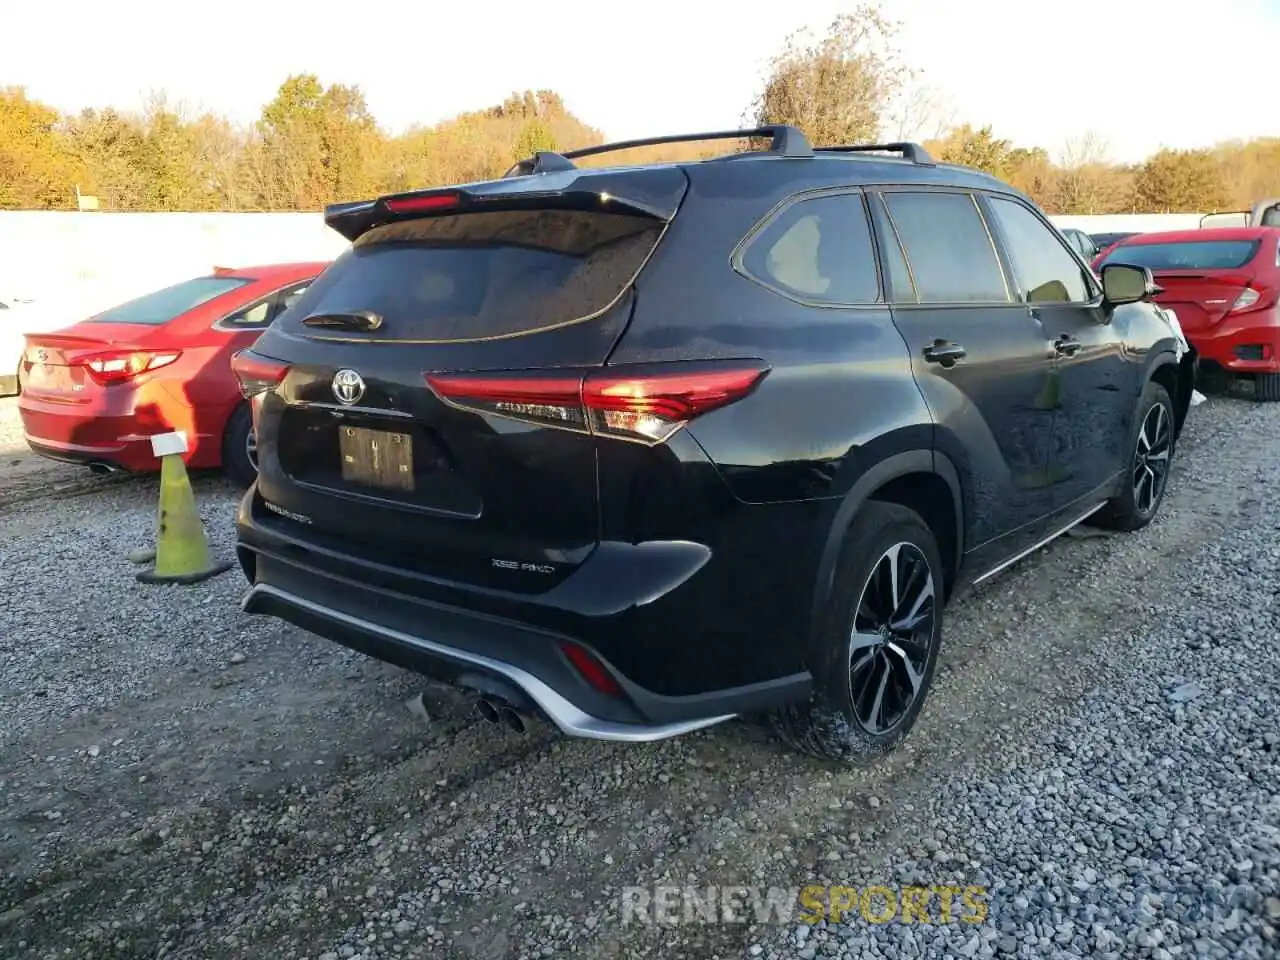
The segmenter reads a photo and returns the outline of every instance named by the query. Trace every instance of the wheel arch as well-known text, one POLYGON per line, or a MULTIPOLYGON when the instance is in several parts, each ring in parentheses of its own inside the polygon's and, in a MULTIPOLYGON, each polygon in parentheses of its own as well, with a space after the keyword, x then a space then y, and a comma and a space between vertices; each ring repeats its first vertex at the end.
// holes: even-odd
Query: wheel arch
POLYGON ((828 528, 819 559, 812 612, 813 622, 817 622, 823 605, 829 598, 833 585, 836 567, 849 530, 862 507, 871 500, 897 503, 920 514, 933 532, 945 565, 945 597, 955 587, 964 551, 964 502, 959 473, 948 457, 929 449, 898 451, 865 470, 843 497, 828 528))
POLYGON ((1194 384, 1196 361, 1195 353, 1191 353, 1179 360, 1175 354, 1162 352, 1154 360, 1149 368, 1144 382, 1155 382, 1164 387, 1173 403, 1175 416, 1175 440, 1180 434, 1189 410, 1194 384))

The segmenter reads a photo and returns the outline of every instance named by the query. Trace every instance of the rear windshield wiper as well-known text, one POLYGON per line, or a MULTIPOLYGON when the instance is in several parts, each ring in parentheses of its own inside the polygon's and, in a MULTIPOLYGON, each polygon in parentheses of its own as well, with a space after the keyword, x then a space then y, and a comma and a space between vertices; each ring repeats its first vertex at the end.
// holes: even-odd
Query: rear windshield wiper
POLYGON ((309 326, 340 329, 366 332, 376 330, 382 325, 383 319, 380 314, 370 311, 351 311, 311 314, 303 319, 302 323, 309 326))

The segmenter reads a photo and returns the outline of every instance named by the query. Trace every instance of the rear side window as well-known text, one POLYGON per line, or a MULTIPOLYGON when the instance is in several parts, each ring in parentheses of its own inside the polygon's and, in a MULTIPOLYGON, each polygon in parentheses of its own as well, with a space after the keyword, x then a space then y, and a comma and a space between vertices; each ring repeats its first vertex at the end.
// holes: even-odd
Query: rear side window
POLYGON ((1169 242, 1124 244, 1112 251, 1103 263, 1119 263, 1147 267, 1154 271, 1163 270, 1225 270, 1243 267, 1253 259, 1260 245, 1260 240, 1190 240, 1169 242))
POLYGON ((387 337, 437 341, 458 341, 519 335, 590 317, 609 308, 632 282, 661 237, 664 223, 651 217, 559 210, 527 210, 465 214, 415 219, 377 227, 360 237, 290 308, 281 323, 296 328, 309 314, 372 311, 382 317, 387 337))
POLYGON ((989 202, 995 221, 1004 241, 1015 278, 1027 303, 1083 303, 1090 300, 1092 291, 1081 267, 1050 229, 1026 207, 1012 200, 990 197, 989 202))
POLYGON ((751 239, 741 255, 741 268, 744 273, 766 286, 799 300, 834 305, 873 303, 880 298, 875 254, 865 208, 860 193, 817 196, 795 202, 778 212, 770 222, 751 239))
POLYGON ((974 198, 967 193, 886 193, 885 199, 896 233, 903 246, 920 301, 926 303, 1009 302, 1009 295, 995 250, 974 198))
POLYGON ((192 279, 143 296, 112 308, 91 318, 89 322, 124 323, 158 325, 164 324, 193 309, 222 295, 253 282, 246 278, 211 276, 192 279))

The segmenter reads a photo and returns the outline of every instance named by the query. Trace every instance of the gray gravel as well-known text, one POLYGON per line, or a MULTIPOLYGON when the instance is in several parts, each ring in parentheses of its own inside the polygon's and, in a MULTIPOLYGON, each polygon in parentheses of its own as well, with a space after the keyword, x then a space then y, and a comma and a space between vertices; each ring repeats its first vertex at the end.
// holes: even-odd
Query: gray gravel
MULTIPOLYGON (((58 481, 9 483, 0 449, 0 560, 7 574, 0 602, 0 957, 584 957, 1275 956, 1280 907, 1280 773, 1276 754, 1279 510, 1268 502, 1280 476, 1280 408, 1217 398, 1195 409, 1163 513, 1150 529, 1132 537, 1064 538, 949 611, 944 654, 932 699, 906 748, 873 770, 841 770, 790 756, 758 728, 740 723, 657 745, 625 746, 562 740, 541 727, 522 738, 475 720, 465 699, 298 631, 237 612, 242 584, 234 572, 194 589, 148 588, 134 582, 126 553, 149 540, 155 493, 153 481, 94 486, 53 471, 58 481), (690 924, 671 929, 620 923, 622 889, 655 884, 799 886, 981 884, 992 892, 983 924, 690 924)), ((229 552, 235 491, 217 479, 200 479, 196 490, 216 552, 229 552)))

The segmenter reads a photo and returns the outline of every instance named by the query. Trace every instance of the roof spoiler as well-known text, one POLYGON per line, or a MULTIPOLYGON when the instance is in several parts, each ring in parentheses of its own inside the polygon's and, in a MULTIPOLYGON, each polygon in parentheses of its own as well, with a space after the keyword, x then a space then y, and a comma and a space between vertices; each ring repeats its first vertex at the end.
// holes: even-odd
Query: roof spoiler
POLYGON ((373 227, 403 219, 521 209, 560 209, 590 211, 610 210, 669 221, 676 214, 689 182, 682 169, 667 167, 641 171, 579 170, 565 160, 566 166, 536 180, 508 178, 396 194, 369 200, 331 204, 324 209, 325 224, 353 243, 373 227))

